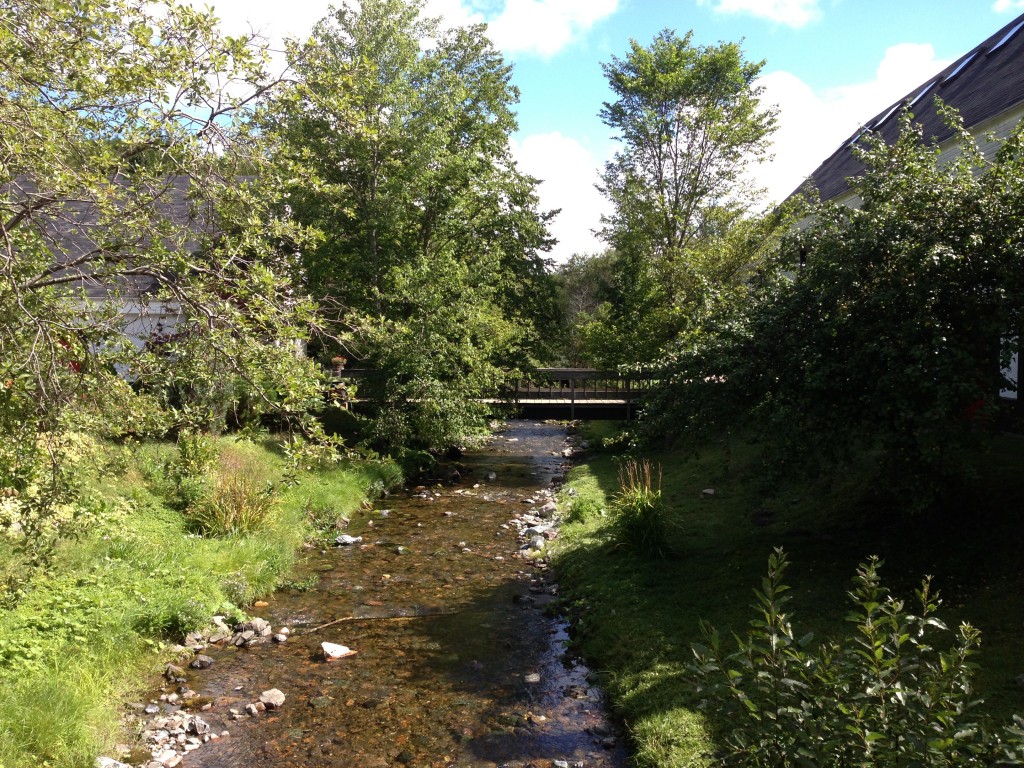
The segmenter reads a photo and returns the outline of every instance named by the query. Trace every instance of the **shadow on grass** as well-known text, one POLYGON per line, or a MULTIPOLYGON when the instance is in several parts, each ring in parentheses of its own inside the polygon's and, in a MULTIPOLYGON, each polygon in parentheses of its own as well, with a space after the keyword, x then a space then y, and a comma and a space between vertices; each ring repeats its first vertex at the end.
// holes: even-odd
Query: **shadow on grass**
MULTIPOLYGON (((858 564, 875 554, 886 560, 881 576, 895 596, 911 598, 923 575, 932 574, 945 602, 939 614, 952 626, 966 619, 984 632, 978 683, 986 702, 985 712, 1002 724, 1024 709, 1024 690, 1013 681, 1021 672, 1017 630, 1024 622, 1024 572, 1018 546, 1024 532, 1020 506, 1024 441, 1000 440, 993 454, 979 461, 979 481, 951 492, 929 511, 908 515, 898 508, 873 505, 867 499, 881 496, 858 467, 829 479, 812 482, 786 481, 765 492, 756 448, 748 445, 712 446, 697 455, 664 453, 645 456, 664 467, 663 494, 672 532, 673 558, 646 560, 616 541, 611 513, 567 527, 557 563, 563 594, 573 614, 579 648, 595 667, 606 671, 609 698, 635 734, 640 764, 665 766, 702 765, 714 747, 714 733, 729 728, 729 723, 706 722, 696 710, 698 702, 683 673, 692 658, 691 643, 700 641, 699 620, 710 620, 727 638, 732 632, 743 633, 753 616, 753 589, 759 585, 772 549, 783 546, 793 564, 788 575, 798 636, 810 630, 819 638, 849 633, 847 592, 858 564)), ((581 495, 598 494, 606 506, 618 488, 615 459, 599 451, 569 476, 581 495)))

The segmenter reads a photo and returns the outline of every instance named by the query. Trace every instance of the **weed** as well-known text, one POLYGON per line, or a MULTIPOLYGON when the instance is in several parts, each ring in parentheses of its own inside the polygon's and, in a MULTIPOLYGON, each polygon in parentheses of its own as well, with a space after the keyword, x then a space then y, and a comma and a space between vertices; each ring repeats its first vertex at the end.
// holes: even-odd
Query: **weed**
POLYGON ((964 622, 951 643, 940 636, 949 630, 936 614, 940 602, 926 577, 917 593, 917 610, 912 612, 881 585, 878 574, 881 563, 876 557, 860 565, 850 597, 855 607, 848 619, 856 625, 851 636, 812 647, 812 636, 795 634, 786 606, 788 598, 783 578, 788 562, 782 549, 776 549, 769 559, 768 574, 756 594, 758 614, 746 639, 737 638, 737 650, 725 654, 717 630, 704 623, 705 645, 693 644, 696 662, 690 668, 692 679, 717 721, 728 724, 722 737, 726 750, 722 763, 741 766, 823 766, 827 765, 918 766, 952 766, 1014 764, 1024 745, 1012 730, 1005 733, 1005 742, 988 734, 974 718, 979 702, 973 686, 974 664, 968 661, 980 643, 980 632, 964 622))
POLYGON ((668 526, 661 491, 662 472, 660 465, 657 470, 657 484, 655 485, 653 468, 649 460, 639 461, 629 458, 619 467, 619 491, 613 500, 614 522, 620 541, 636 549, 642 556, 650 558, 663 558, 669 554, 667 535, 668 526))
POLYGON ((249 456, 232 450, 226 449, 221 457, 219 470, 207 493, 189 506, 186 514, 191 528, 205 535, 221 536, 249 534, 262 528, 275 505, 275 492, 273 484, 265 480, 257 462, 249 456))
POLYGON ((577 497, 572 500, 566 518, 568 522, 585 522, 593 518, 598 517, 605 513, 604 505, 597 499, 590 497, 577 497))

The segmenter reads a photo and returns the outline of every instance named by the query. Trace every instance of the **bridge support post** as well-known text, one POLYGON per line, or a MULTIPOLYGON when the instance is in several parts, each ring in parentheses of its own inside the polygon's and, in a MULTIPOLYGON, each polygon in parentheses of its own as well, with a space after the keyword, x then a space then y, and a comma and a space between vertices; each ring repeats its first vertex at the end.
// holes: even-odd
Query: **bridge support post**
POLYGON ((575 377, 570 379, 570 419, 575 421, 575 403, 576 381, 575 377))

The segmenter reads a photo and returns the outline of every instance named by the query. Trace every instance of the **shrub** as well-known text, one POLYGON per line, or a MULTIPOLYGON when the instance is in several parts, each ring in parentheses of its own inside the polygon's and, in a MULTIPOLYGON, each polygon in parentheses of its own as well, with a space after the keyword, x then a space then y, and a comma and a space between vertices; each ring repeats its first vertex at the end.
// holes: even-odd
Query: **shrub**
POLYGON ((614 524, 621 542, 632 547, 644 557, 665 557, 669 552, 667 540, 667 525, 661 491, 661 468, 658 466, 657 488, 654 484, 652 465, 646 460, 640 461, 629 459, 621 466, 619 472, 620 491, 613 500, 614 524))
POLYGON ((933 636, 950 631, 935 614, 940 602, 926 577, 917 593, 918 612, 912 613, 880 584, 878 573, 881 562, 875 557, 859 567, 850 597, 856 608, 849 618, 856 630, 848 637, 812 648, 812 635, 796 636, 786 609, 788 588, 782 581, 788 562, 781 549, 769 558, 768 573, 756 595, 758 613, 745 640, 737 636, 737 650, 724 653, 718 633, 707 623, 703 627, 707 645, 693 645, 695 660, 689 672, 714 719, 723 725, 720 764, 744 766, 920 766, 1021 765, 1023 739, 1019 728, 1005 729, 1001 738, 986 731, 976 720, 973 712, 981 702, 972 688, 974 665, 969 660, 979 645, 980 633, 967 623, 961 625, 955 637, 933 642, 933 636))

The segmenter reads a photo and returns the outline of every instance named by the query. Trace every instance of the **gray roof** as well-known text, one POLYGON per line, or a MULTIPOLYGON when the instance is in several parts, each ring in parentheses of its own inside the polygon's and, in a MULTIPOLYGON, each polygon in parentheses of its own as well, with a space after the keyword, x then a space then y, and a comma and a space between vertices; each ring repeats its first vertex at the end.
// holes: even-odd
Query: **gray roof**
POLYGON ((910 103, 915 122, 922 126, 925 140, 941 143, 952 136, 952 132, 943 122, 936 109, 934 96, 959 111, 968 130, 1010 110, 1024 102, 1024 15, 1021 15, 936 75, 872 118, 814 171, 809 180, 818 190, 823 201, 835 198, 848 190, 847 179, 863 173, 864 165, 854 154, 852 149, 863 132, 868 130, 880 136, 888 143, 893 143, 898 136, 900 107, 910 103))
MULTIPOLYGON (((78 199, 69 196, 49 201, 35 209, 38 202, 47 194, 31 179, 19 177, 0 188, 0 213, 7 221, 21 212, 32 211, 20 225, 34 228, 54 259, 48 270, 57 276, 76 278, 67 285, 85 289, 92 298, 104 298, 114 286, 109 279, 96 278, 103 269, 104 255, 109 255, 129 264, 145 264, 145 252, 152 241, 131 227, 122 228, 117 221, 102 221, 98 208, 87 194, 78 199)), ((166 222, 176 235, 173 240, 185 236, 184 248, 191 253, 199 247, 198 239, 207 228, 190 197, 191 179, 186 176, 168 176, 147 187, 138 204, 153 207, 158 218, 166 222)), ((114 280, 131 295, 144 294, 156 287, 154 278, 140 275, 114 280)), ((116 176, 111 183, 127 187, 126 179, 116 176)), ((122 201, 121 206, 131 205, 126 201, 122 201)))

